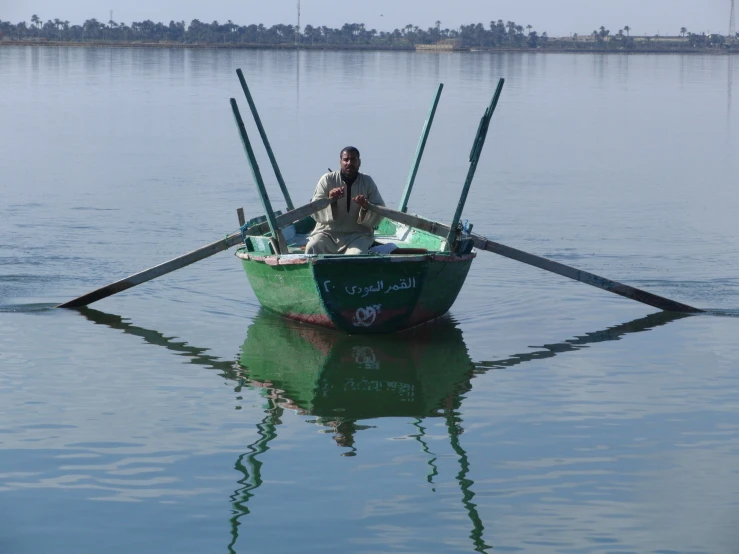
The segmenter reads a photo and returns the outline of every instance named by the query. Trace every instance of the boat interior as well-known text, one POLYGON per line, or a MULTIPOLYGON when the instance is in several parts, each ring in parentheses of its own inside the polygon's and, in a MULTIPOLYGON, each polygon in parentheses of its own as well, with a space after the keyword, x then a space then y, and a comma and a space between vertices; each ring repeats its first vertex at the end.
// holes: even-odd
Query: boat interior
MULTIPOLYGON (((424 255, 430 253, 443 253, 446 249, 446 240, 430 233, 402 224, 384 218, 375 229, 375 241, 373 246, 378 246, 386 244, 393 244, 397 247, 393 251, 376 253, 371 252, 367 255, 387 255, 391 254, 414 255, 424 255)), ((309 237, 315 226, 315 222, 311 217, 307 217, 282 229, 289 255, 304 254, 309 237)), ((271 233, 258 236, 245 236, 245 246, 238 250, 259 255, 276 255, 276 249, 271 233)), ((266 218, 262 216, 251 220, 245 224, 247 228, 262 223, 266 218)), ((281 211, 274 214, 280 215, 281 211)))

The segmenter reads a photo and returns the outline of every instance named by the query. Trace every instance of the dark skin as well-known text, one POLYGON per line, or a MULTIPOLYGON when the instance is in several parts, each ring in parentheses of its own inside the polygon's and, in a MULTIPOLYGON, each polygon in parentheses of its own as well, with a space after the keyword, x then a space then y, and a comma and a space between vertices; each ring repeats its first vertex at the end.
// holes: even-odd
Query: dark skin
MULTIPOLYGON (((362 162, 355 152, 341 151, 340 160, 341 173, 350 181, 356 179, 362 162)), ((346 187, 342 187, 333 188, 329 193, 329 199, 336 200, 344 197, 346 187)), ((357 195, 351 200, 363 207, 367 206, 368 200, 365 195, 357 195)))

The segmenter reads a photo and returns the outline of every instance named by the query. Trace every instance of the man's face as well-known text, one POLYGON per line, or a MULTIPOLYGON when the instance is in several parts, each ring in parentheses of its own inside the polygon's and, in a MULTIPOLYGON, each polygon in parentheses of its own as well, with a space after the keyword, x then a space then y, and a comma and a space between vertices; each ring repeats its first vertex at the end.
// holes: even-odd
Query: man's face
POLYGON ((362 162, 355 152, 348 152, 346 151, 341 153, 340 163, 341 165, 341 171, 346 177, 353 178, 357 175, 362 162))

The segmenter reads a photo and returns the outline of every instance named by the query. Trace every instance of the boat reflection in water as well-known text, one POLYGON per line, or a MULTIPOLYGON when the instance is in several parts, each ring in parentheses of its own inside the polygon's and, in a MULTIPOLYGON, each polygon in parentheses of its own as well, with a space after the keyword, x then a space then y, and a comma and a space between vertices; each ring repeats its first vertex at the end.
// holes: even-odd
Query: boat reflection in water
POLYGON ((440 415, 442 409, 454 408, 462 393, 469 389, 474 365, 467 352, 460 329, 448 318, 443 318, 403 333, 393 335, 353 336, 301 324, 261 311, 249 328, 239 361, 249 385, 268 388, 269 396, 278 399, 282 407, 296 410, 300 413, 318 416, 319 423, 336 429, 335 439, 338 445, 353 448, 344 455, 352 455, 356 431, 362 428, 356 421, 387 417, 408 417, 421 418, 440 415))
POLYGON ((262 482, 260 457, 277 437, 277 430, 285 408, 316 416, 318 423, 333 429, 335 442, 344 448, 344 456, 357 454, 356 433, 369 427, 360 423, 383 417, 412 418, 419 432, 415 436, 429 457, 430 472, 426 479, 431 482, 436 473, 434 459, 424 441, 424 418, 444 417, 451 447, 458 459, 459 471, 456 476, 461 492, 461 501, 471 524, 470 538, 477 553, 491 549, 483 540, 484 527, 473 501, 473 481, 467 478, 470 466, 467 454, 460 443, 463 422, 459 410, 464 394, 471 389, 471 380, 475 375, 577 350, 593 343, 618 340, 627 334, 646 331, 688 315, 661 312, 562 342, 544 345, 533 351, 491 361, 474 362, 470 359, 460 330, 451 319, 444 318, 398 335, 353 336, 301 324, 261 311, 249 328, 237 363, 208 355, 206 349, 194 347, 165 336, 157 331, 137 327, 116 316, 85 308, 79 311, 90 320, 140 337, 149 343, 159 345, 185 356, 192 362, 221 371, 224 378, 238 382, 237 391, 246 386, 261 388, 267 404, 264 417, 258 425, 258 437, 236 461, 235 468, 243 475, 230 499, 232 507, 230 552, 234 552, 241 518, 249 513, 248 502, 262 482))

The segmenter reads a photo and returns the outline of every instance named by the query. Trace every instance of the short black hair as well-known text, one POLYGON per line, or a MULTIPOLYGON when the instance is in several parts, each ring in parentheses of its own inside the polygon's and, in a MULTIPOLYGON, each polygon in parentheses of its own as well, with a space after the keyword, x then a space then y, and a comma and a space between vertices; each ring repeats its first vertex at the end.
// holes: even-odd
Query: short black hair
POLYGON ((357 158, 361 158, 359 150, 356 147, 352 146, 347 146, 342 149, 340 153, 340 157, 342 157, 345 152, 347 153, 351 153, 356 154, 357 158))

